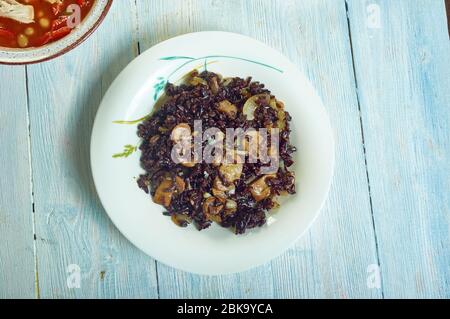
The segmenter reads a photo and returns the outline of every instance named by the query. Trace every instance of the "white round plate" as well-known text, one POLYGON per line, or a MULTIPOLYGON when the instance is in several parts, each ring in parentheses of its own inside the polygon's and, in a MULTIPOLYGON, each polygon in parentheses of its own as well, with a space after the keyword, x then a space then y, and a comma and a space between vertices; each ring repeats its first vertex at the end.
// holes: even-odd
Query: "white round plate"
POLYGON ((176 268, 195 273, 214 275, 243 271, 271 260, 293 244, 308 228, 317 216, 329 190, 334 164, 334 144, 329 119, 321 101, 310 83, 294 64, 277 51, 256 40, 237 34, 222 32, 202 32, 183 35, 158 44, 142 54, 126 67, 113 83, 104 97, 97 114, 93 128, 91 144, 91 163, 93 175, 98 194, 105 209, 117 228, 135 245, 149 255, 161 262, 176 268), (199 232, 192 224, 187 228, 179 228, 166 216, 162 214, 164 209, 156 203, 136 185, 136 179, 144 171, 140 166, 140 152, 134 149, 140 142, 137 136, 137 121, 150 113, 166 82, 175 82, 188 72, 196 68, 201 70, 205 67, 226 77, 238 76, 243 78, 250 76, 266 85, 277 98, 283 101, 292 117, 292 129, 291 140, 298 150, 295 154, 296 195, 288 197, 278 211, 269 217, 267 225, 257 229, 249 230, 243 235, 235 235, 230 231, 216 225, 199 232))

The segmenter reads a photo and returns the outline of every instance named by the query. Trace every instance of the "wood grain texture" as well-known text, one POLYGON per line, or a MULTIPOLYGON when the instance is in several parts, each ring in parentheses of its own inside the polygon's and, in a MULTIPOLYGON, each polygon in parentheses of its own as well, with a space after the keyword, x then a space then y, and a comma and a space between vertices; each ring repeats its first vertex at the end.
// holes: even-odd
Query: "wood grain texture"
MULTIPOLYGON (((335 135, 336 147, 336 159, 335 174, 328 200, 320 216, 305 239, 281 258, 273 263, 274 277, 277 278, 276 297, 350 298, 380 298, 382 294, 380 289, 369 289, 367 285, 367 269, 369 265, 377 264, 377 253, 375 244, 364 161, 359 116, 352 65, 350 41, 344 3, 340 1, 299 1, 294 0, 280 3, 282 11, 269 28, 268 34, 281 21, 286 21, 276 38, 281 39, 282 50, 304 71, 318 91, 330 116, 335 135)), ((263 7, 262 12, 268 12, 263 7)))
POLYGON ((89 141, 94 117, 103 95, 113 79, 137 53, 137 47, 133 37, 135 25, 134 1, 115 1, 109 14, 99 30, 77 49, 62 57, 43 64, 30 66, 28 70, 29 83, 32 157, 35 191, 36 227, 40 298, 115 298, 144 297, 153 298, 157 296, 155 262, 130 244, 113 226, 96 196, 91 176, 89 161, 89 141), (70 264, 79 265, 81 272, 81 288, 68 289, 67 281, 70 264))
POLYGON ((35 277, 31 191, 29 152, 29 143, 25 67, 12 67, 0 66, 0 76, 1 82, 0 103, 0 159, 1 163, 0 168, 0 233, 2 238, 0 242, 0 299, 7 298, 35 298, 35 277))
POLYGON ((158 264, 158 272, 160 297, 167 298, 214 297, 220 298, 229 297, 295 298, 302 297, 381 297, 381 291, 368 289, 366 285, 367 265, 377 263, 376 250, 370 208, 357 101, 352 66, 351 52, 344 1, 202 1, 162 1, 138 1, 138 19, 140 48, 145 49, 163 40, 184 33, 207 30, 220 30, 242 33, 258 39, 283 52, 300 66, 318 89, 330 114, 337 139, 337 157, 336 174, 329 201, 313 229, 294 247, 273 262, 248 272, 231 276, 207 277, 189 274, 158 264))
POLYGON ((450 112, 450 50, 446 22, 444 2, 428 0, 416 1, 369 1, 372 5, 369 9, 364 2, 350 0, 348 4, 360 103, 361 107, 376 232, 380 253, 381 270, 385 298, 450 298, 450 253, 449 249, 450 183, 450 112), (380 24, 376 23, 377 18, 378 11, 380 24))

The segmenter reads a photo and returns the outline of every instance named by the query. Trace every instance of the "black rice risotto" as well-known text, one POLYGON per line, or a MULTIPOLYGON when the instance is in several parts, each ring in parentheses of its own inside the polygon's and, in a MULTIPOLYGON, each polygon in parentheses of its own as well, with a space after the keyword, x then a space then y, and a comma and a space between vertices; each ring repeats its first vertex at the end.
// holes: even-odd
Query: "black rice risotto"
MULTIPOLYGON (((138 127, 138 136, 142 138, 141 151, 141 165, 147 172, 138 179, 138 186, 152 196, 154 202, 165 207, 165 215, 170 216, 174 223, 184 228, 192 223, 200 230, 207 228, 214 222, 232 230, 237 234, 243 234, 248 229, 263 226, 266 222, 266 215, 270 210, 278 207, 277 197, 281 195, 295 194, 295 176, 288 168, 293 165, 292 153, 296 150, 290 143, 290 115, 284 109, 284 104, 276 99, 264 85, 249 78, 223 78, 216 73, 192 71, 186 78, 184 84, 178 86, 168 83, 165 89, 164 103, 138 127), (227 128, 257 129, 264 128, 269 129, 279 128, 279 145, 277 155, 279 159, 278 170, 271 174, 262 174, 262 168, 267 165, 259 160, 255 163, 245 162, 241 164, 210 163, 200 160, 178 164, 172 160, 171 153, 175 142, 173 137, 176 130, 193 131, 195 120, 202 120, 202 130, 214 127, 225 133, 227 128)), ((201 146, 206 147, 207 140, 201 146)))

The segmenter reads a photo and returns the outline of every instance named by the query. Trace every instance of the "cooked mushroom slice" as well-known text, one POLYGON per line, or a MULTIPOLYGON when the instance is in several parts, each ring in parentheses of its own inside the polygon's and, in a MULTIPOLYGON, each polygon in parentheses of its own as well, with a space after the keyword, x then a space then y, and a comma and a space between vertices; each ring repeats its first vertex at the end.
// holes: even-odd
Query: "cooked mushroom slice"
MULTIPOLYGON (((212 196, 207 196, 203 202, 202 209, 203 209, 203 213, 205 214, 209 213, 209 207, 215 202, 215 198, 212 196)), ((209 195, 211 195, 208 193, 204 193, 209 195)))
MULTIPOLYGON (((188 149, 192 147, 191 142, 192 137, 191 130, 190 126, 186 123, 181 123, 174 127, 171 133, 171 140, 175 143, 185 145, 181 143, 187 143, 188 145, 182 147, 188 149)), ((181 164, 186 167, 190 168, 195 166, 198 163, 195 161, 182 161, 181 164)), ((183 149, 184 153, 185 149, 183 149)))
POLYGON ((186 215, 182 214, 175 214, 171 216, 171 220, 178 226, 182 227, 186 227, 191 223, 191 219, 186 215))
POLYGON ((176 176, 175 179, 168 177, 161 182, 157 188, 153 199, 155 203, 162 205, 165 207, 169 206, 172 200, 173 196, 182 193, 185 189, 185 184, 184 180, 180 177, 176 176))
POLYGON ((173 129, 171 133, 171 140, 176 143, 178 143, 184 140, 190 139, 191 137, 191 129, 188 123, 181 123, 176 126, 173 129))
POLYGON ((235 190, 235 185, 233 184, 228 185, 230 186, 225 186, 222 181, 219 177, 216 177, 214 181, 212 191, 215 197, 226 199, 227 197, 227 193, 235 190))
POLYGON ((203 206, 203 210, 205 214, 208 213, 206 214, 218 215, 222 210, 224 206, 222 202, 215 197, 213 196, 211 196, 204 201, 203 206))
POLYGON ((222 222, 220 214, 222 211, 224 207, 224 205, 220 200, 215 197, 211 196, 204 201, 203 204, 202 209, 203 207, 203 212, 208 219, 215 222, 220 223, 222 222))
POLYGON ((194 162, 181 162, 181 166, 182 164, 184 167, 191 168, 193 167, 198 163, 194 162))
POLYGON ((250 191, 255 200, 258 202, 269 197, 271 194, 271 190, 269 186, 267 185, 266 180, 268 178, 275 178, 277 174, 267 174, 269 175, 265 175, 252 183, 250 186, 250 191))
POLYGON ((236 118, 237 113, 238 111, 236 106, 227 100, 224 100, 219 103, 219 105, 218 110, 223 113, 225 113, 228 117, 232 118, 236 118))
POLYGON ((210 214, 208 215, 207 216, 208 220, 215 222, 219 224, 222 222, 222 218, 221 218, 220 214, 216 215, 212 215, 210 214))
POLYGON ((247 100, 243 107, 243 114, 246 116, 247 120, 254 120, 254 113, 255 111, 259 106, 260 105, 256 102, 262 99, 267 100, 265 101, 270 102, 270 96, 267 94, 259 94, 251 97, 247 100))
POLYGON ((216 177, 213 184, 213 189, 216 189, 220 191, 224 191, 226 192, 231 190, 235 188, 235 186, 233 185, 225 186, 222 181, 219 177, 216 177))
POLYGON ((236 180, 239 179, 242 173, 243 168, 243 164, 222 164, 219 169, 219 171, 224 181, 228 184, 232 183, 236 180))
POLYGON ((154 196, 153 199, 155 203, 162 205, 165 207, 169 206, 171 202, 173 191, 173 181, 170 179, 164 179, 157 188, 154 196))

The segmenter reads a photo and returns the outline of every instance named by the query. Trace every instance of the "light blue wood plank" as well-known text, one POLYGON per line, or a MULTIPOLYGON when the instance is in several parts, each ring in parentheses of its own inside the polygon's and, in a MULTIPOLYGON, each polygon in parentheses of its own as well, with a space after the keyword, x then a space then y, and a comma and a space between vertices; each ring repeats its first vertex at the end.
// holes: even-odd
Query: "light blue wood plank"
MULTIPOLYGON (((268 25, 267 33, 278 24, 281 28, 277 37, 282 49, 305 72, 319 92, 329 113, 335 134, 336 146, 336 159, 335 174, 328 200, 319 218, 313 226, 308 236, 281 258, 273 263, 274 275, 277 279, 276 297, 349 298, 380 298, 382 294, 381 289, 372 289, 367 286, 367 269, 369 265, 377 264, 377 257, 364 160, 358 108, 352 66, 351 51, 344 1, 299 1, 282 1, 282 10, 277 15, 272 25, 268 25), (277 21, 286 21, 281 24, 277 21)), ((264 7, 259 9, 262 16, 269 8, 264 7)))
POLYGON ((330 114, 337 138, 337 156, 336 175, 328 203, 312 231, 284 255, 269 264, 241 274, 217 277, 206 277, 189 274, 158 264, 159 289, 161 298, 215 297, 267 297, 381 297, 381 290, 367 289, 367 265, 378 263, 371 216, 358 109, 353 75, 350 45, 344 1, 194 1, 161 1, 138 1, 139 40, 143 50, 161 41, 183 33, 206 30, 222 30, 246 34, 261 40, 285 53, 302 68, 318 89, 330 114))
POLYGON ((35 298, 35 272, 31 190, 27 101, 25 74, 25 67, 14 67, 0 66, 0 78, 2 82, 0 92, 0 147, 1 151, 0 156, 0 207, 0 298, 35 298))
POLYGON ((115 1, 109 14, 96 33, 77 49, 62 57, 46 63, 30 66, 28 74, 29 78, 30 112, 33 176, 35 191, 37 246, 40 293, 41 298, 102 298, 157 297, 155 262, 130 244, 113 226, 97 199, 91 176, 89 164, 89 143, 92 124, 97 109, 103 95, 113 79, 137 53, 136 43, 133 39, 135 13, 134 0, 126 1, 115 1), (79 265, 81 272, 81 288, 70 289, 67 284, 69 272, 77 269, 67 268, 72 264, 79 265))
POLYGON ((356 70, 362 114, 376 233, 380 252, 381 269, 385 298, 450 298, 450 252, 449 248, 450 182, 450 58, 450 51, 445 12, 444 1, 436 0, 406 1, 348 1, 356 70))

